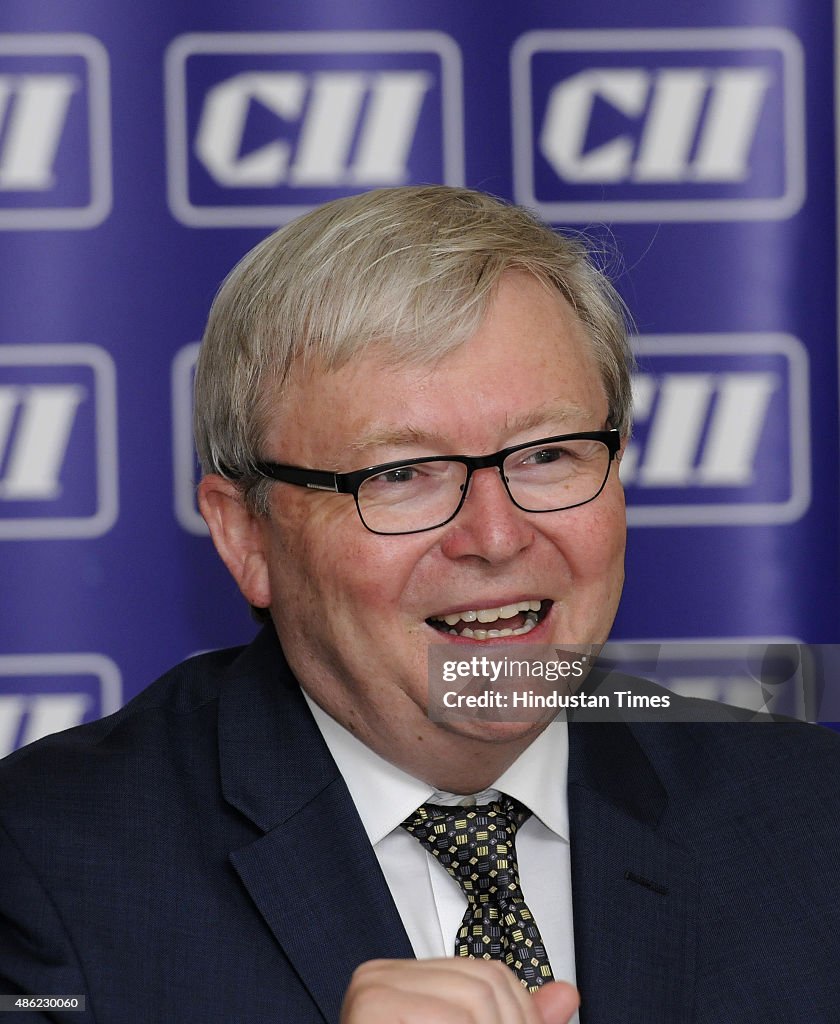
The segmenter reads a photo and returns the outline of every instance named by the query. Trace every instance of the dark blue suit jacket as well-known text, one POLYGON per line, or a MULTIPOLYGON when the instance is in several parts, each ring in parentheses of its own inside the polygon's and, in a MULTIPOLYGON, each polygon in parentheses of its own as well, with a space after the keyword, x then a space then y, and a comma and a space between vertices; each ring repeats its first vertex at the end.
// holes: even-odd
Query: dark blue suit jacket
MULTIPOLYGON (((46 739, 11 756, 0 767, 0 993, 85 994, 87 1012, 61 1015, 3 1014, 3 1021, 62 1020, 119 1024, 200 1021, 204 1024, 335 1024, 353 968, 371 957, 411 957, 410 946, 353 804, 270 631, 244 650, 200 656, 175 669, 110 718, 46 739)), ((815 1024, 840 1021, 840 740, 826 731, 798 724, 571 724, 570 729, 570 803, 576 954, 584 1024, 815 1024)))

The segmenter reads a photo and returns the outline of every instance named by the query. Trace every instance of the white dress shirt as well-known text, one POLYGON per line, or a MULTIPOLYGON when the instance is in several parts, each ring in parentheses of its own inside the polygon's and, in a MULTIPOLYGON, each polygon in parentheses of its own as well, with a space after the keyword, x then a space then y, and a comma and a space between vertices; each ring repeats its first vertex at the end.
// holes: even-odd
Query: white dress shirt
POLYGON ((421 958, 454 956, 455 938, 468 902, 456 879, 399 824, 422 804, 487 803, 503 791, 521 802, 533 812, 517 833, 516 846, 523 895, 537 922, 556 979, 575 982, 574 948, 567 791, 568 735, 566 722, 551 723, 500 777, 491 789, 467 796, 442 793, 381 758, 327 714, 305 695, 313 716, 346 783, 383 872, 416 957, 421 958))

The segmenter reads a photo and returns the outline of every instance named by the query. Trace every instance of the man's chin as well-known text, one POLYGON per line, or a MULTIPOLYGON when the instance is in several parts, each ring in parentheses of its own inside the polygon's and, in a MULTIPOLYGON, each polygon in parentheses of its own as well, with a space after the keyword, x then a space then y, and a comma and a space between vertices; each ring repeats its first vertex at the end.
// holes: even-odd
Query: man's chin
POLYGON ((496 711, 496 717, 474 717, 461 714, 447 716, 445 720, 438 722, 438 726, 450 734, 470 741, 485 743, 491 745, 521 745, 523 749, 534 739, 556 718, 556 714, 545 715, 539 719, 535 717, 528 720, 509 721, 501 720, 497 717, 502 712, 496 711))

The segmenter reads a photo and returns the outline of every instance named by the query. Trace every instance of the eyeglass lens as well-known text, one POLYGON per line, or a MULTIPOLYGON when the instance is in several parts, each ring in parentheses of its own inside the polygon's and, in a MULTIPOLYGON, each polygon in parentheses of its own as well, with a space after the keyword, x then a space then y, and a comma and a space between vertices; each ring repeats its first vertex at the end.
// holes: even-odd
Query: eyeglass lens
MULTIPOLYGON (((373 531, 383 533, 405 533, 430 529, 449 521, 459 507, 468 475, 467 467, 463 463, 441 459, 423 463, 409 463, 366 479, 358 491, 358 507, 365 525, 373 531)), ((561 510, 591 501, 601 492, 609 472, 610 452, 605 443, 595 440, 577 439, 537 445, 511 453, 503 463, 504 480, 511 499, 523 510, 537 512, 561 510)))

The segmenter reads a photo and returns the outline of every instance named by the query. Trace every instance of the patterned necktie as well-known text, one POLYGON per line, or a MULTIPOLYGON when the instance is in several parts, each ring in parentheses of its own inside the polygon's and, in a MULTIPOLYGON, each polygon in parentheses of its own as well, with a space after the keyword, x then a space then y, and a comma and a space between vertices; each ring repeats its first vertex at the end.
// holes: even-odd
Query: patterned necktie
POLYGON ((520 886, 514 841, 516 832, 531 812, 511 797, 502 793, 498 802, 465 808, 424 804, 401 825, 433 854, 460 885, 468 900, 468 906, 455 940, 455 956, 501 960, 513 970, 523 986, 532 992, 553 979, 550 964, 537 926, 526 903, 520 886))

